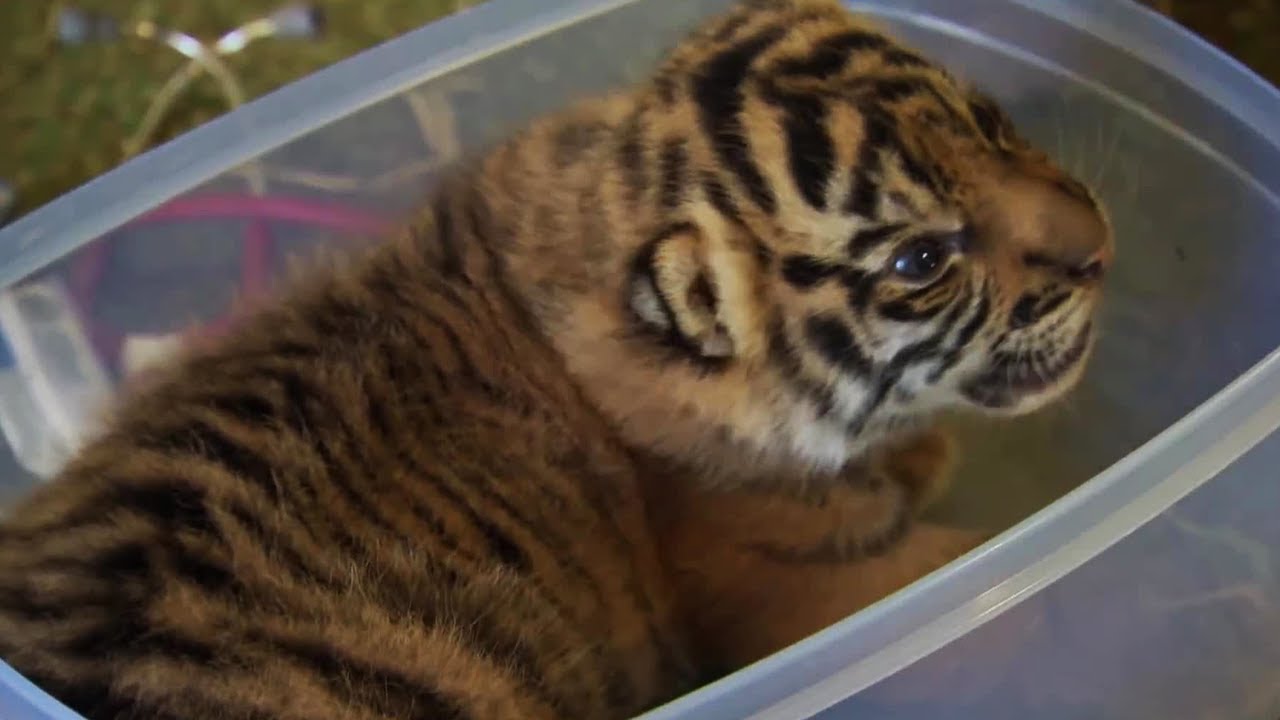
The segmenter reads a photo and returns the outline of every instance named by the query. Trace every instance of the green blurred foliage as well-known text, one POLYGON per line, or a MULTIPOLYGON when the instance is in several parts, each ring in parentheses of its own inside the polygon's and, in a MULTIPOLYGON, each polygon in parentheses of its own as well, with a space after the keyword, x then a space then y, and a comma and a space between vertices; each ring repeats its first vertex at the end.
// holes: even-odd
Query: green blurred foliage
MULTIPOLYGON (((57 14, 64 3, 39 0, 0 0, 0 138, 0 177, 17 187, 19 213, 35 208, 123 161, 125 140, 135 132, 154 94, 188 60, 165 46, 132 37, 109 43, 69 47, 59 46, 54 33, 57 14)), ((317 0, 326 17, 326 31, 321 39, 265 39, 226 59, 249 98, 263 94, 304 75, 440 17, 474 0, 317 0)), ((77 8, 105 13, 127 24, 146 20, 211 41, 232 28, 270 12, 287 0, 76 0, 77 8)), ((212 78, 202 74, 177 101, 152 141, 166 140, 225 112, 227 104, 212 78)))

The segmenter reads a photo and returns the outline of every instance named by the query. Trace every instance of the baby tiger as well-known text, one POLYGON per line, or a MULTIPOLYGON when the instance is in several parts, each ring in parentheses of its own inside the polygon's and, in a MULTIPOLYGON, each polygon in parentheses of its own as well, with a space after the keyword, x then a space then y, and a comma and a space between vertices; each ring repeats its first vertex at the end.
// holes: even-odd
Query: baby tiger
POLYGON ((1112 259, 1110 232, 1093 195, 1020 139, 995 104, 830 0, 749 0, 710 22, 673 50, 648 83, 538 122, 444 180, 410 231, 344 266, 320 270, 212 347, 192 350, 138 390, 57 478, 13 510, 0 528, 0 657, 89 719, 400 720, 411 718, 626 718, 805 635, 969 547, 970 537, 909 522, 942 485, 948 444, 918 423, 939 409, 961 406, 1017 415, 1044 405, 1076 383, 1090 350, 1101 279, 1112 259))

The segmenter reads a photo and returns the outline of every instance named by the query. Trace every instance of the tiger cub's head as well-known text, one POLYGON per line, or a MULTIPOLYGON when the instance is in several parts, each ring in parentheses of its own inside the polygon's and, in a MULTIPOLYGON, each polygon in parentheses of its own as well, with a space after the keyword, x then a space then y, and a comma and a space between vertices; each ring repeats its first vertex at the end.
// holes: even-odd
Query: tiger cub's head
POLYGON ((576 188, 578 202, 561 219, 592 238, 566 253, 563 238, 544 244, 540 262, 555 268, 531 286, 560 289, 535 299, 555 312, 551 333, 589 393, 636 444, 714 468, 775 473, 779 468, 836 469, 881 438, 942 408, 965 407, 1015 415, 1039 408, 1065 393, 1080 377, 1091 348, 1101 281, 1112 261, 1112 236, 1094 195, 1021 138, 996 103, 831 0, 754 0, 712 21, 675 48, 643 89, 548 124, 541 132, 554 143, 591 128, 597 138, 547 182, 576 188))

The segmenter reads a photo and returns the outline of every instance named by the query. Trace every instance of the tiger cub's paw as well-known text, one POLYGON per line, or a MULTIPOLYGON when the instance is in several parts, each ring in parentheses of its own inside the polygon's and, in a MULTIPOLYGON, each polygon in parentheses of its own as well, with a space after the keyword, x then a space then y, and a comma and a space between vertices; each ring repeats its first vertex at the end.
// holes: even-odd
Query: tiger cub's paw
POLYGON ((878 458, 877 468, 888 477, 890 481, 902 487, 905 491, 909 507, 913 515, 919 515, 941 498, 949 489, 956 456, 955 443, 948 433, 939 428, 931 428, 911 435, 891 443, 882 450, 878 458))

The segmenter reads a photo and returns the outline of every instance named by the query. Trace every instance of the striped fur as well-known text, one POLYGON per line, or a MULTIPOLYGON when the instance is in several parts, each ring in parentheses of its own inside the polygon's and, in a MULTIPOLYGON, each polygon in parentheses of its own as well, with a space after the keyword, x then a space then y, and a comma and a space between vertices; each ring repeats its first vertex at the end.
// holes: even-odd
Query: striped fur
POLYGON ((320 272, 212 348, 195 350, 126 402, 105 432, 0 526, 0 656, 90 718, 398 719, 405 718, 615 718, 628 716, 800 637, 950 559, 974 538, 908 522, 942 487, 950 446, 936 434, 904 435, 935 410, 956 405, 1017 414, 1045 404, 1071 387, 1087 359, 1100 275, 1110 260, 1110 234, 1093 196, 1022 141, 996 105, 829 0, 749 0, 692 34, 644 85, 541 120, 453 175, 434 195, 411 232, 345 267, 320 272))
POLYGON ((215 350, 196 353, 125 405, 106 432, 57 479, 19 507, 0 531, 0 653, 29 677, 90 718, 600 718, 635 712, 683 687, 687 675, 628 456, 576 389, 484 251, 486 202, 467 186, 441 193, 429 218, 411 235, 347 269, 324 274, 254 320, 215 350))

